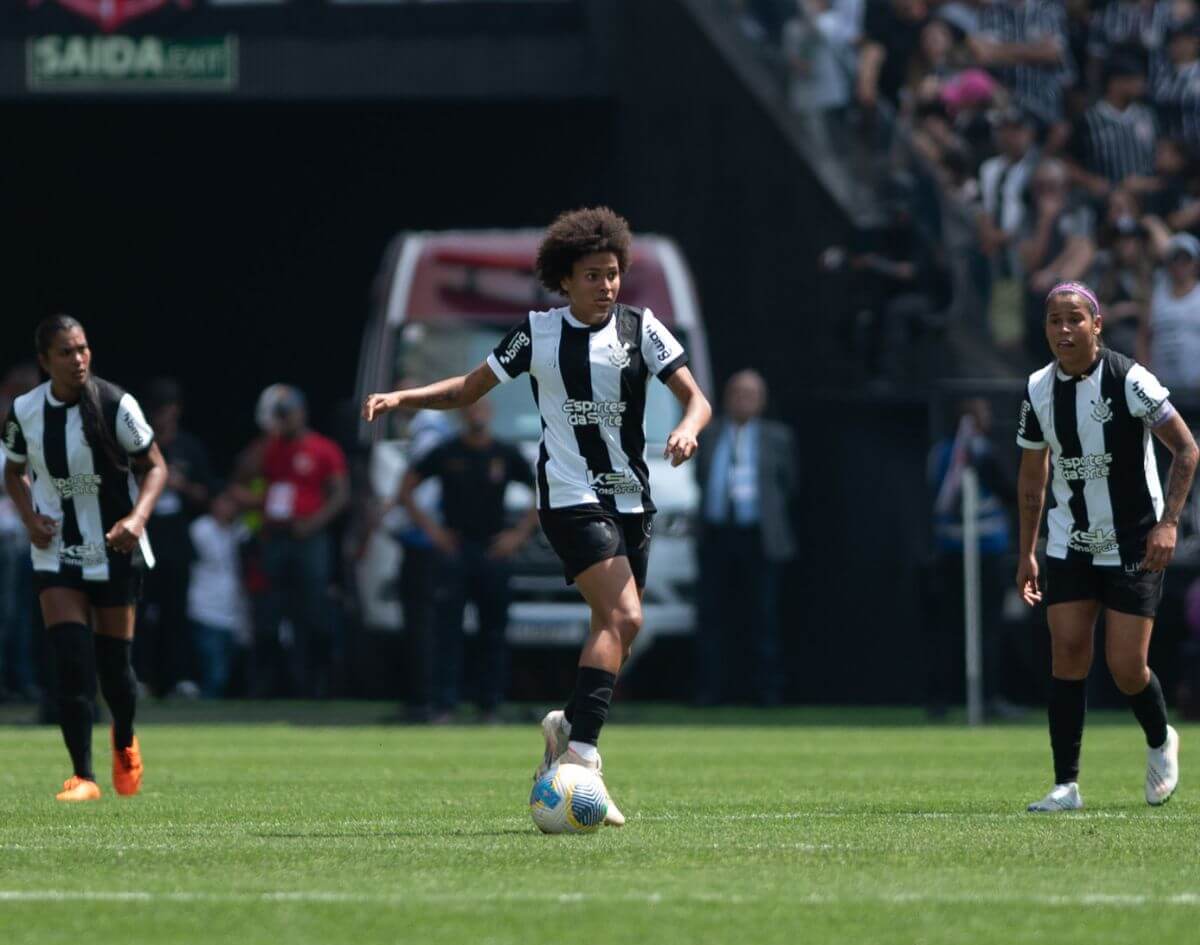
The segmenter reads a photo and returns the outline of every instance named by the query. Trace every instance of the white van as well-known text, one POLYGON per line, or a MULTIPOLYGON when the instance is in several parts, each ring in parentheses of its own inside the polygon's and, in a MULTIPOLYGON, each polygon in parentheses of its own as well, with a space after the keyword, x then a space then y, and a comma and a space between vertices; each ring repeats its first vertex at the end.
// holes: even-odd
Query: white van
MULTIPOLYGON (((389 245, 376 285, 372 313, 363 338, 357 380, 358 402, 371 392, 390 390, 401 377, 430 381, 470 371, 483 361, 505 332, 532 310, 545 310, 564 303, 540 286, 533 271, 540 231, 404 232, 389 245)), ((650 380, 646 410, 647 459, 657 515, 644 603, 644 628, 640 650, 648 650, 653 636, 691 633, 695 625, 696 528, 699 494, 691 462, 675 468, 661 458, 666 439, 680 416, 680 408, 666 386, 650 380)), ((589 632, 589 612, 575 588, 565 583, 560 563, 539 530, 514 560, 508 639, 513 645, 580 644, 589 632)), ((619 295, 622 303, 650 308, 685 344, 691 369, 703 391, 712 391, 709 359, 694 288, 687 266, 673 240, 658 236, 639 236, 619 295)), ((403 511, 396 507, 371 534, 356 571, 357 587, 364 626, 371 631, 402 631, 397 581, 403 550, 395 536, 405 524, 403 511)), ((533 463, 541 427, 528 380, 520 379, 488 393, 494 407, 496 437, 518 443, 533 463)), ((406 467, 407 441, 393 438, 393 424, 386 421, 360 425, 360 436, 369 447, 368 486, 380 504, 396 495, 406 467)), ((534 502, 529 489, 513 484, 505 498, 514 519, 534 502)), ((473 629, 475 616, 468 606, 467 629, 473 629)))

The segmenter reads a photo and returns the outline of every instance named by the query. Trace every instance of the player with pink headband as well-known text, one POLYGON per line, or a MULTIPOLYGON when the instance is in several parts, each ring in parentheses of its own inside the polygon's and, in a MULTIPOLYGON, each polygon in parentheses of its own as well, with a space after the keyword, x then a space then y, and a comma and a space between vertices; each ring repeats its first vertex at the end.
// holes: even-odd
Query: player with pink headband
POLYGON ((1100 316, 1100 303, 1090 288, 1081 282, 1070 281, 1059 283, 1054 286, 1047 295, 1047 305, 1054 296, 1064 293, 1072 293, 1080 295, 1090 303, 1091 311, 1094 316, 1100 316))
POLYGON ((1094 627, 1102 608, 1105 613, 1107 666, 1145 733, 1147 744, 1146 801, 1155 807, 1168 801, 1178 785, 1179 735, 1169 724, 1161 684, 1146 662, 1155 615, 1162 596, 1164 571, 1174 554, 1178 521, 1191 487, 1200 451, 1182 418, 1169 402, 1169 391, 1142 365, 1102 346, 1103 315, 1095 294, 1081 282, 1066 282, 1052 288, 1045 301, 1045 334, 1054 360, 1030 375, 1019 413, 1017 444, 1023 448, 1019 480, 1020 534, 1017 586, 1027 605, 1046 604, 1052 644, 1052 674, 1048 715, 1056 785, 1028 810, 1042 812, 1080 809, 1083 805, 1077 781, 1086 707, 1086 679, 1093 660, 1094 627), (1055 501, 1047 513, 1044 592, 1038 585, 1042 570, 1036 551, 1047 481, 1055 501), (1158 474, 1151 433, 1173 453, 1165 497, 1158 474))

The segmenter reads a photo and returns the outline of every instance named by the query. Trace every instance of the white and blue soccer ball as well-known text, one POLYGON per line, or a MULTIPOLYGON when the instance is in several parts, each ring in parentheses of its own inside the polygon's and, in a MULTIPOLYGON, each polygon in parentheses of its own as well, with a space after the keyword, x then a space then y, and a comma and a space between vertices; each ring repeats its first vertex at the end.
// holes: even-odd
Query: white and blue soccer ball
POLYGON ((576 764, 561 764, 553 767, 535 783, 530 798, 530 808, 533 821, 542 832, 550 834, 565 833, 587 833, 596 830, 603 822, 608 810, 607 792, 599 775, 591 769, 576 764))

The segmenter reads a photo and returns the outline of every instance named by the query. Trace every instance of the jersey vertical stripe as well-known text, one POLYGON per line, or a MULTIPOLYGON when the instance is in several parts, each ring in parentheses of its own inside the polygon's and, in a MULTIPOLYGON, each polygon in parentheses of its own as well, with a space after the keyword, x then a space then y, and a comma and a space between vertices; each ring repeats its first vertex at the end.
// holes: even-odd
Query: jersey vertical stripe
POLYGON ((61 498, 62 519, 59 528, 63 553, 69 553, 71 549, 80 549, 84 543, 77 512, 77 496, 72 495, 70 490, 71 474, 68 452, 68 413, 72 414, 77 421, 78 411, 70 411, 64 406, 53 406, 47 399, 43 408, 43 421, 42 449, 46 471, 50 480, 49 484, 61 498))
MULTIPOLYGON (((83 575, 86 580, 107 581, 109 573, 102 500, 112 496, 117 485, 124 492, 124 476, 106 469, 107 481, 103 473, 98 479, 96 465, 93 460, 97 452, 87 448, 79 409, 69 412, 67 427, 70 446, 67 457, 72 483, 96 482, 94 489, 84 489, 76 493, 71 503, 85 544, 91 552, 82 562, 83 575)), ((110 499, 109 520, 114 523, 129 513, 133 504, 127 501, 112 509, 110 499)))
MULTIPOLYGON (((536 467, 536 475, 538 506, 541 510, 550 508, 549 485, 546 468, 549 458, 546 443, 546 424, 544 419, 540 419, 541 434, 536 467)), ((540 404, 537 379, 530 377, 532 394, 535 404, 540 409, 540 404)))
MULTIPOLYGON (((1054 428, 1061 447, 1060 460, 1083 459, 1083 448, 1078 429, 1078 383, 1073 380, 1064 381, 1056 377, 1054 387, 1054 428)), ((1085 492, 1085 481, 1074 475, 1066 480, 1069 493, 1068 506, 1071 516, 1073 533, 1085 533, 1089 531, 1089 518, 1085 492)), ((1080 557, 1081 553, 1068 540, 1067 559, 1080 557)), ((1071 469, 1070 464, 1061 463, 1062 468, 1071 469)), ((1080 469, 1082 464, 1075 464, 1080 469)))
MULTIPOLYGON (((1118 534, 1122 561, 1139 561, 1145 552, 1137 540, 1157 522, 1159 515, 1155 507, 1153 491, 1159 487, 1156 462, 1150 430, 1144 423, 1110 422, 1103 425, 1104 452, 1114 457, 1144 455, 1152 470, 1149 487, 1145 464, 1114 462, 1107 482, 1114 523, 1130 523, 1125 535, 1118 534)), ((1114 417, 1129 417, 1126 387, 1130 364, 1114 365, 1115 369, 1106 372, 1101 384, 1105 404, 1112 407, 1114 417)))
MULTIPOLYGON (((581 404, 594 404, 598 401, 592 375, 590 337, 592 333, 585 329, 572 328, 564 319, 562 323, 559 357, 561 376, 570 402, 568 415, 578 446, 579 453, 587 463, 588 482, 596 480, 597 474, 613 473, 614 469, 601 424, 614 419, 599 411, 595 412, 598 422, 586 422, 587 413, 577 408, 581 404)), ((598 493, 597 498, 601 506, 610 511, 617 511, 615 497, 598 493)))
MULTIPOLYGON (((630 469, 641 484, 642 490, 640 498, 643 505, 650 503, 649 471, 645 459, 646 440, 644 419, 647 388, 648 370, 644 357, 631 357, 629 361, 620 371, 620 398, 629 405, 628 415, 620 429, 622 450, 629 459, 630 469)), ((616 326, 618 341, 624 350, 634 352, 638 349, 642 332, 642 315, 631 311, 624 311, 618 317, 616 326)))

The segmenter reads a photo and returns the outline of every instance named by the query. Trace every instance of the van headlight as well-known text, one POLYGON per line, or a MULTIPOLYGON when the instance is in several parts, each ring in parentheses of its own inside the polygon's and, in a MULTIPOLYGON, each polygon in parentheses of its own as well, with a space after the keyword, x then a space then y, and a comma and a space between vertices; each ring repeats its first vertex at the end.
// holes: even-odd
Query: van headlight
POLYGON ((694 514, 680 512, 667 512, 657 514, 654 525, 654 534, 674 538, 689 538, 694 536, 696 532, 694 514))

